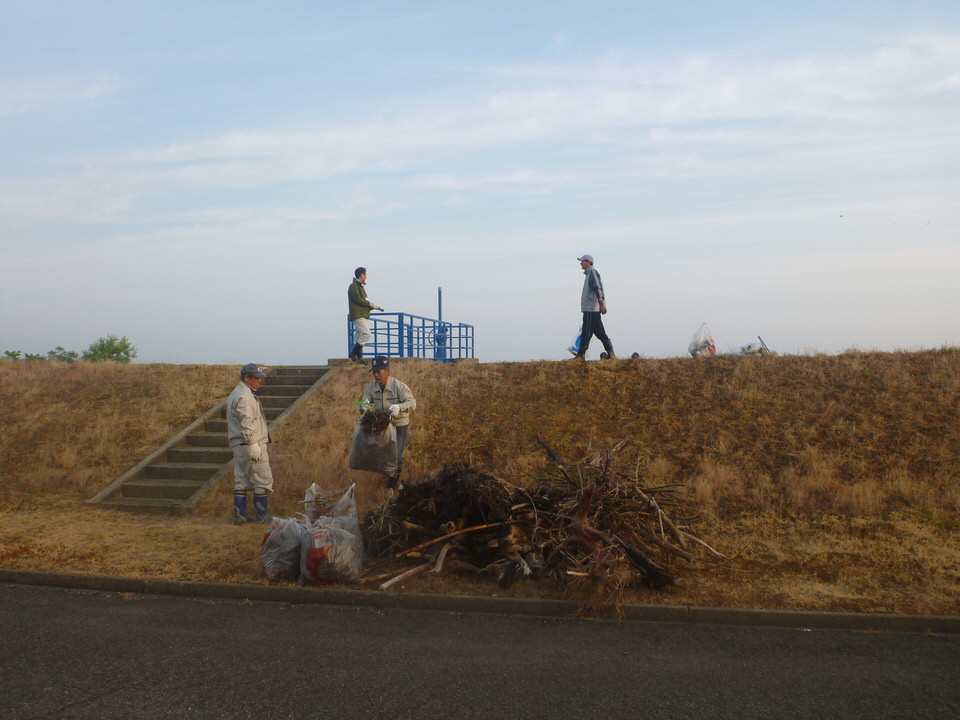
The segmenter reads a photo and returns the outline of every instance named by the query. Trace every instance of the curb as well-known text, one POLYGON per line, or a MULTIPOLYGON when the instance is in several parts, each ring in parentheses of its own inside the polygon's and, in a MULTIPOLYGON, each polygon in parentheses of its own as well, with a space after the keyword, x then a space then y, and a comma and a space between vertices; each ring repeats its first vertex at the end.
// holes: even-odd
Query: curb
MULTIPOLYGON (((559 600, 422 594, 356 590, 337 587, 308 587, 159 580, 73 574, 63 574, 0 568, 0 583, 45 586, 122 593, 130 593, 232 600, 246 600, 308 604, 315 603, 381 609, 410 609, 462 613, 474 613, 550 617, 569 617, 576 613, 578 606, 574 602, 559 600)), ((808 629, 877 631, 946 634, 960 633, 960 617, 945 616, 737 609, 682 606, 624 605, 622 619, 630 621, 778 627, 808 629)))

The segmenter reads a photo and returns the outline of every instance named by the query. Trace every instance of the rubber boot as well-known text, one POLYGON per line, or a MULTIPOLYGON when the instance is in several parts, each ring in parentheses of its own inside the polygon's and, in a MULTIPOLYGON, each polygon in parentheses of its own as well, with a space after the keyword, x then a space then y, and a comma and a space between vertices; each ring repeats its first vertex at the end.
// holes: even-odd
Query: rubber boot
POLYGON ((355 343, 349 355, 350 360, 355 362, 359 362, 361 358, 362 351, 362 347, 359 343, 355 343))
POLYGON ((268 495, 254 494, 253 499, 257 522, 268 523, 272 521, 272 517, 268 512, 268 495))
POLYGON ((246 512, 247 496, 245 492, 235 492, 233 505, 234 511, 234 517, 233 521, 235 525, 241 525, 247 523, 246 512))

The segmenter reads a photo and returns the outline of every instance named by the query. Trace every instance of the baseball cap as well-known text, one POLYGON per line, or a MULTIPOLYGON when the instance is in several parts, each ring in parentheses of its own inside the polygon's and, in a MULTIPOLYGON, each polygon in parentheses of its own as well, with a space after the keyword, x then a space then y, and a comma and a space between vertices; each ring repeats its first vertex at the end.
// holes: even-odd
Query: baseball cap
POLYGON ((378 356, 373 359, 371 366, 371 371, 374 372, 378 370, 385 369, 390 370, 390 364, 388 358, 383 356, 378 356))
POLYGON ((590 264, 594 264, 594 259, 592 255, 588 254, 584 254, 583 256, 577 258, 578 261, 586 261, 590 263, 590 264))
POLYGON ((249 363, 241 369, 240 374, 241 378, 248 376, 252 376, 256 378, 262 379, 266 378, 266 374, 264 373, 262 368, 255 363, 249 363))

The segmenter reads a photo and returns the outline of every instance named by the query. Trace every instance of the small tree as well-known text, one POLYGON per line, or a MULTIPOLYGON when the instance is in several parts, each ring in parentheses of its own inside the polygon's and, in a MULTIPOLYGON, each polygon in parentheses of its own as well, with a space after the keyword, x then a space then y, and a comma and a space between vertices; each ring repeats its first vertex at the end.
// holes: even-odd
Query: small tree
POLYGON ((11 360, 20 360, 22 357, 22 352, 18 350, 14 351, 6 350, 4 353, 4 358, 11 360))
POLYGON ((112 361, 120 363, 130 363, 137 355, 137 350, 126 337, 119 338, 114 335, 110 335, 105 338, 100 338, 89 346, 87 350, 83 352, 82 359, 89 362, 112 361))
POLYGON ((57 346, 54 350, 48 351, 47 358, 51 360, 68 363, 75 363, 80 359, 80 355, 75 351, 70 351, 66 350, 61 346, 57 346))

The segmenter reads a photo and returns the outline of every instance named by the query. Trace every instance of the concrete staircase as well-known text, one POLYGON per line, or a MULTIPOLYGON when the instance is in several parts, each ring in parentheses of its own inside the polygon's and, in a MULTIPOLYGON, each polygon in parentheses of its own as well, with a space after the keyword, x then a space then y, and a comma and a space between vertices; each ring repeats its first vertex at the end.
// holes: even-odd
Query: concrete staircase
MULTIPOLYGON (((226 398, 162 447, 88 501, 92 505, 130 511, 184 516, 190 514, 206 494, 219 482, 230 467, 233 457, 227 439, 226 398)), ((258 394, 271 432, 278 427, 333 374, 339 363, 331 360, 326 366, 280 366, 271 368, 258 394)))

